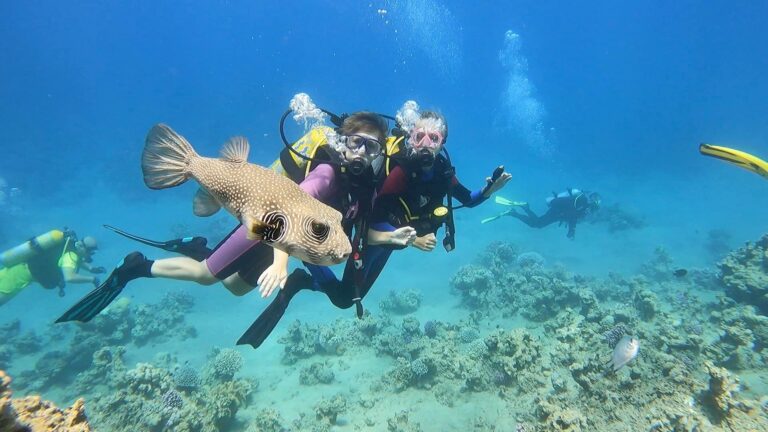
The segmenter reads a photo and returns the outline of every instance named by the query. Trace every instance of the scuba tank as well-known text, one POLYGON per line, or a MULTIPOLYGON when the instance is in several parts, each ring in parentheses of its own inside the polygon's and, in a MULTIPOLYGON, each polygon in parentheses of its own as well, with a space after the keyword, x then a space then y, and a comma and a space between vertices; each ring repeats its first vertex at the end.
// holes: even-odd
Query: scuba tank
POLYGON ((280 154, 270 167, 273 170, 299 183, 308 173, 312 161, 315 161, 316 154, 319 148, 327 144, 327 138, 330 133, 333 133, 333 129, 325 126, 317 126, 310 131, 294 143, 289 145, 280 154))
POLYGON ((63 231, 59 230, 51 230, 51 231, 30 239, 23 243, 0 254, 0 267, 10 267, 27 261, 42 252, 53 248, 59 245, 64 241, 65 235, 63 231))

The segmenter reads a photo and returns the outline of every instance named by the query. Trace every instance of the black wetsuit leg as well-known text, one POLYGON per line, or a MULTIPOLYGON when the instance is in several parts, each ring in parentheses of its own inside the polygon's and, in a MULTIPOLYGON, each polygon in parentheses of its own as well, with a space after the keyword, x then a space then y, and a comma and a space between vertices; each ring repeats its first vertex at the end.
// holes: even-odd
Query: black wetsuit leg
MULTIPOLYGON (((358 293, 361 299, 365 296, 381 273, 393 250, 376 247, 369 247, 363 261, 369 263, 362 276, 359 291, 355 289, 355 277, 361 277, 355 268, 352 260, 348 261, 341 281, 335 280, 326 281, 320 284, 320 288, 335 306, 342 309, 346 309, 355 305, 355 299, 358 293)), ((284 288, 278 292, 277 296, 238 340, 237 345, 249 344, 256 349, 264 342, 274 329, 284 314, 292 298, 300 291, 304 289, 315 289, 313 278, 305 270, 295 270, 288 278, 284 288)))
POLYGON ((279 290, 275 298, 244 333, 237 342, 238 345, 248 344, 257 349, 264 342, 274 329, 284 314, 292 298, 300 291, 304 289, 311 289, 313 281, 311 275, 302 269, 297 269, 288 276, 284 288, 279 290))
POLYGON ((334 305, 343 309, 347 309, 355 304, 356 294, 359 294, 360 299, 364 298, 380 275, 394 250, 376 246, 369 246, 366 251, 366 255, 363 261, 368 263, 365 269, 362 270, 362 275, 354 266, 354 261, 349 261, 346 266, 343 277, 339 287, 335 290, 331 290, 325 289, 324 291, 334 305), (360 290, 356 293, 355 288, 356 283, 360 290), (360 278, 356 282, 355 278, 360 278))
POLYGON ((508 215, 518 219, 529 226, 535 228, 542 228, 547 226, 560 220, 558 213, 550 209, 542 216, 538 216, 527 207, 522 207, 526 214, 522 214, 517 212, 512 212, 508 215))

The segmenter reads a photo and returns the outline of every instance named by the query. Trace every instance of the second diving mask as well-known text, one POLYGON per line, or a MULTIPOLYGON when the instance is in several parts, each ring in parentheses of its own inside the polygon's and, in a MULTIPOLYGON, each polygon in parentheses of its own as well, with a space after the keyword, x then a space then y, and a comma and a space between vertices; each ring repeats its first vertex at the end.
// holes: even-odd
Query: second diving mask
POLYGON ((443 135, 438 131, 429 131, 422 128, 410 131, 410 137, 409 141, 411 149, 411 155, 418 163, 421 167, 428 167, 433 165, 435 160, 435 149, 439 148, 444 141, 443 135))

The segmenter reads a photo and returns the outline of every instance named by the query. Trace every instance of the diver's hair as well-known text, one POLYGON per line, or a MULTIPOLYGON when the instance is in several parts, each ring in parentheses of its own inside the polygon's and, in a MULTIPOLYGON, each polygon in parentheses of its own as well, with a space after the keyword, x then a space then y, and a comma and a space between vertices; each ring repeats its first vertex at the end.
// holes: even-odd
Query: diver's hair
POLYGON ((348 135, 363 132, 368 133, 376 137, 382 144, 386 140, 388 128, 386 120, 379 115, 372 112, 362 111, 351 114, 347 117, 337 132, 341 135, 348 135))
POLYGON ((441 121, 444 126, 442 133, 443 134, 444 142, 447 141, 448 133, 448 126, 447 121, 443 115, 437 111, 425 110, 420 113, 420 119, 432 119, 441 121))

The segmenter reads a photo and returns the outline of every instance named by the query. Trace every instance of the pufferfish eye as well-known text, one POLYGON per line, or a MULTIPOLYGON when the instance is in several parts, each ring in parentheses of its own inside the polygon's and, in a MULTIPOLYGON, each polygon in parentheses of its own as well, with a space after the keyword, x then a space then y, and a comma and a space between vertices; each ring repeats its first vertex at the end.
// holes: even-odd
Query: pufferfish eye
POLYGON ((329 225, 325 223, 317 221, 310 221, 310 233, 312 237, 316 240, 320 242, 324 242, 328 237, 330 230, 329 225))

